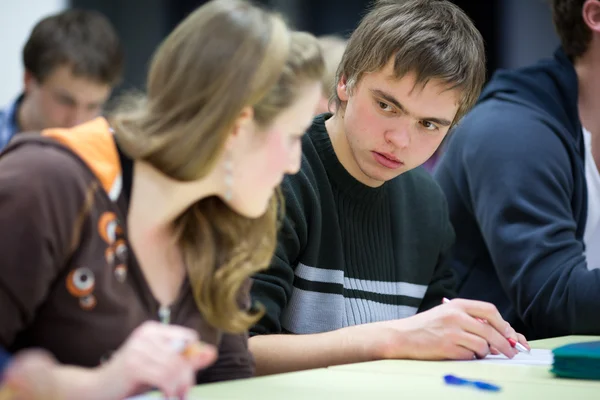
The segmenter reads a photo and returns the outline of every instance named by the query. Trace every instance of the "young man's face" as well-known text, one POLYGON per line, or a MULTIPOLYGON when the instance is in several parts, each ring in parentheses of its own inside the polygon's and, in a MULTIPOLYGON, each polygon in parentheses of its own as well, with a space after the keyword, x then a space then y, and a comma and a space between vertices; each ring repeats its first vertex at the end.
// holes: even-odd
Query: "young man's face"
POLYGON ((349 93, 343 80, 338 84, 337 91, 341 100, 346 103, 343 118, 343 124, 350 151, 355 164, 350 172, 361 182, 374 187, 424 163, 436 150, 446 135, 457 112, 461 93, 458 89, 450 90, 440 81, 434 80, 428 82, 425 86, 419 85, 415 86, 415 76, 411 72, 398 81, 393 74, 393 63, 389 62, 380 72, 364 74, 358 83, 349 93))
POLYGON ((68 65, 63 65, 55 68, 41 83, 30 74, 26 73, 25 82, 25 90, 27 101, 31 103, 31 109, 29 125, 34 126, 38 129, 53 128, 68 128, 90 120, 96 117, 101 113, 103 105, 107 100, 111 91, 110 85, 95 82, 88 78, 75 76, 68 65))

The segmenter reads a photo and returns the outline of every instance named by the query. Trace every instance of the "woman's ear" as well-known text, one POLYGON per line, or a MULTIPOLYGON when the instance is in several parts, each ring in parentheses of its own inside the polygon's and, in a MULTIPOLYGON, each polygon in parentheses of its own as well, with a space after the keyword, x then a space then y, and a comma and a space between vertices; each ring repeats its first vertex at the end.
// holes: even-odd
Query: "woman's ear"
POLYGON ((254 109, 250 106, 245 106, 241 111, 235 121, 229 136, 226 143, 226 149, 231 150, 235 147, 235 143, 237 143, 241 141, 248 140, 248 138, 254 131, 254 109))
POLYGON ((247 106, 242 109, 235 122, 232 131, 232 135, 236 136, 245 131, 249 130, 253 130, 254 124, 254 110, 252 106, 247 106))

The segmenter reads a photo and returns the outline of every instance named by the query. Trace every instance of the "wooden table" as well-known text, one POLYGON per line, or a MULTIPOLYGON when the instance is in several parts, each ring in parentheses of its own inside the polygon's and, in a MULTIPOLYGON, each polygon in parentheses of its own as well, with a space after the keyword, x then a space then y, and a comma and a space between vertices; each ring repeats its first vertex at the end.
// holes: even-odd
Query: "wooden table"
MULTIPOLYGON (((473 399, 540 399, 575 400, 600 399, 600 381, 588 381, 556 378, 549 371, 549 367, 539 366, 503 365, 461 361, 432 362, 396 360, 379 361, 346 365, 235 381, 197 386, 192 391, 188 399, 201 399, 205 400, 222 399, 293 400, 321 400, 340 399, 347 400, 452 399, 468 400, 473 399), (487 381, 501 386, 501 392, 486 392, 467 387, 447 386, 442 379, 445 374, 454 374, 462 377, 487 381)), ((583 341, 600 340, 600 337, 571 336, 530 342, 532 348, 550 349, 569 343, 583 341)))

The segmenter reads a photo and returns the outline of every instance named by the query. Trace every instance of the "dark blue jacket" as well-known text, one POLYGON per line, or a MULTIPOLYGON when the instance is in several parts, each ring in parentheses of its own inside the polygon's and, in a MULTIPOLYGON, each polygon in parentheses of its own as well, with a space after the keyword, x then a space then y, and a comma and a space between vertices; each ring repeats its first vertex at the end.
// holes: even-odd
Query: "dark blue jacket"
POLYGON ((578 113, 578 80, 572 63, 559 48, 553 58, 523 69, 497 72, 483 92, 477 105, 460 123, 453 134, 435 175, 447 197, 451 219, 458 237, 450 261, 459 276, 458 296, 493 302, 512 325, 531 339, 573 334, 600 334, 600 270, 587 270, 583 237, 587 214, 587 194, 584 165, 584 143, 578 113))

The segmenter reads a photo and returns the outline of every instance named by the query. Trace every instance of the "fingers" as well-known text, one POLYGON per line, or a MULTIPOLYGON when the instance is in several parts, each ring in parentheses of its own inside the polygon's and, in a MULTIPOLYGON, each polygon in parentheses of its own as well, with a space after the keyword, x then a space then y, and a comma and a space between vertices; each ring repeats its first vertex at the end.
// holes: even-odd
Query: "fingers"
POLYGON ((192 350, 187 352, 182 355, 186 357, 193 366, 195 370, 204 369, 211 365, 216 361, 218 354, 216 347, 205 343, 196 343, 198 344, 193 344, 187 347, 193 346, 197 350, 192 350))
POLYGON ((54 383, 53 374, 55 361, 49 353, 41 350, 26 350, 16 356, 14 360, 8 368, 4 377, 6 386, 19 396, 18 398, 28 399, 45 398, 53 398, 57 393, 56 381, 54 383))
MULTIPOLYGON (((510 326, 509 331, 507 337, 511 342, 511 346, 512 348, 512 344, 516 343, 519 341, 517 332, 511 327, 510 326)), ((518 351, 517 352, 518 354, 518 351)))
POLYGON ((187 328, 178 326, 159 324, 161 323, 150 322, 146 328, 145 335, 152 339, 150 345, 155 347, 165 353, 178 353, 190 361, 192 366, 196 369, 205 368, 213 363, 216 359, 217 355, 216 347, 200 342, 197 332, 187 328))
POLYGON ((529 344, 524 335, 517 333, 518 342, 525 346, 528 350, 531 350, 531 348, 529 344))
POLYGON ((195 374, 195 370, 190 363, 179 354, 169 347, 168 344, 159 339, 154 341, 145 341, 136 345, 136 349, 132 348, 128 354, 123 354, 122 357, 128 357, 126 369, 134 382, 134 386, 144 385, 145 386, 155 387, 164 393, 168 397, 175 396, 182 387, 187 387, 187 377, 195 374))
POLYGON ((448 356, 447 359, 454 360, 466 360, 464 361, 472 360, 476 357, 475 353, 469 349, 459 345, 454 345, 452 349, 447 352, 448 356))
POLYGON ((462 299, 454 299, 450 304, 459 307, 472 317, 481 319, 485 321, 500 333, 503 337, 508 338, 514 331, 508 322, 504 320, 496 307, 492 304, 487 302, 462 299))
POLYGON ((155 385, 167 398, 176 397, 184 398, 187 393, 195 383, 195 379, 196 369, 191 367, 188 361, 178 355, 178 361, 171 366, 165 368, 161 371, 157 371, 158 375, 154 377, 155 381, 153 382, 159 382, 155 385))
POLYGON ((176 386, 176 389, 174 395, 181 399, 185 398, 190 389, 194 386, 196 381, 195 376, 195 372, 188 368, 180 377, 180 379, 176 386))
POLYGON ((135 388, 141 385, 155 387, 169 397, 178 396, 182 393, 186 393, 195 382, 195 375, 197 370, 208 366, 214 362, 217 356, 217 349, 213 346, 199 343, 198 334, 193 330, 183 327, 149 321, 139 326, 132 334, 124 346, 113 359, 112 362, 122 374, 119 378, 125 380, 127 388, 135 388), (190 348, 194 348, 194 351, 185 351, 190 348))
POLYGON ((162 338, 155 338, 151 342, 149 347, 158 351, 153 352, 155 362, 161 362, 155 358, 166 359, 184 359, 194 371, 206 368, 216 361, 218 353, 216 347, 199 341, 186 341, 176 340, 167 341, 162 338))
POLYGON ((212 346, 200 344, 197 332, 190 329, 178 326, 156 323, 151 321, 140 326, 140 331, 137 335, 137 340, 132 345, 141 356, 149 362, 161 364, 166 361, 177 362, 181 357, 190 361, 190 365, 197 369, 210 364, 216 356, 216 349, 212 346))
MULTIPOLYGON (((531 349, 526 339, 523 335, 516 332, 509 324, 508 327, 507 334, 505 335, 511 346, 511 348, 514 343, 519 343, 523 345, 527 350, 531 350, 531 349)), ((486 322, 487 324, 487 321, 483 321, 486 322)), ((517 352, 518 354, 518 349, 517 352)))
POLYGON ((472 322, 464 321, 465 327, 468 331, 481 337, 487 340, 491 347, 510 358, 519 353, 510 345, 509 338, 519 342, 524 339, 524 345, 527 343, 524 337, 520 335, 512 328, 508 322, 504 321, 496 307, 493 304, 485 302, 461 299, 456 299, 451 302, 452 306, 458 307, 463 310, 478 323, 474 324, 472 322))
POLYGON ((487 341, 483 338, 475 334, 467 332, 461 332, 461 333, 455 342, 461 346, 461 347, 469 351, 472 359, 474 355, 478 359, 484 359, 490 352, 490 347, 487 341))
POLYGON ((519 352, 512 347, 507 338, 502 335, 489 324, 482 323, 472 318, 467 315, 466 317, 471 321, 465 321, 464 328, 467 332, 475 335, 485 341, 489 346, 494 348, 509 358, 512 358, 519 352))

